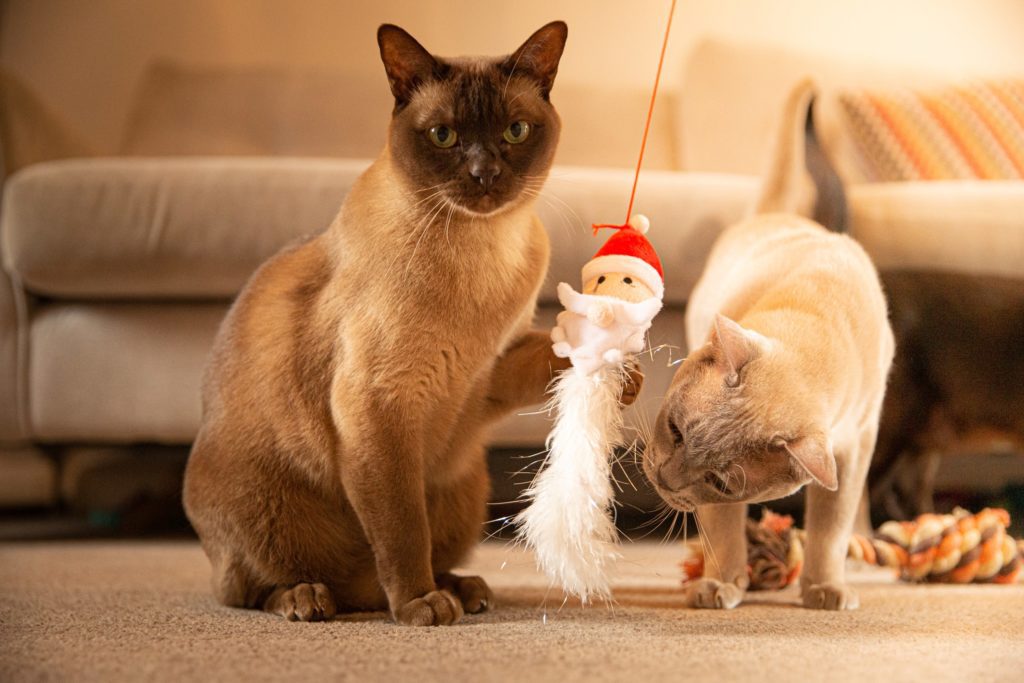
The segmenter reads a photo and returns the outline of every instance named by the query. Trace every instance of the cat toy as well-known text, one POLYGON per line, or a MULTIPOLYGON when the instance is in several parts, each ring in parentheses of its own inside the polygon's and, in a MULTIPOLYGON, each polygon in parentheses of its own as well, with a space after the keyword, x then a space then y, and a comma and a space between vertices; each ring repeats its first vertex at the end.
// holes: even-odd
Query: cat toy
POLYGON ((645 216, 631 214, 675 7, 673 0, 666 28, 624 225, 594 224, 593 232, 608 228, 615 231, 582 270, 582 291, 578 292, 565 282, 558 284, 558 297, 564 307, 551 334, 554 354, 571 360, 572 368, 561 373, 554 381, 549 406, 556 419, 546 444, 548 454, 544 466, 523 496, 531 504, 516 517, 519 538, 534 550, 539 567, 568 593, 579 597, 584 604, 595 598, 610 598, 609 574, 616 557, 617 532, 612 517, 614 497, 611 480, 611 459, 616 449, 623 445, 623 418, 620 400, 628 376, 627 363, 645 347, 647 329, 662 306, 664 287, 662 264, 646 236, 650 224, 645 216))
MULTIPOLYGON (((1016 541, 1005 531, 1010 523, 1009 513, 1004 509, 987 508, 976 514, 957 508, 949 515, 923 514, 911 522, 888 521, 878 528, 873 538, 855 534, 851 537, 847 557, 867 564, 896 569, 901 580, 909 582, 1014 584, 1020 579, 1024 565, 1024 541, 1016 541)), ((802 570, 804 531, 794 528, 792 517, 775 514, 766 510, 760 521, 747 520, 749 590, 779 590, 795 582, 802 570)), ((681 564, 685 583, 700 578, 704 572, 704 555, 700 544, 687 544, 687 555, 681 564)))

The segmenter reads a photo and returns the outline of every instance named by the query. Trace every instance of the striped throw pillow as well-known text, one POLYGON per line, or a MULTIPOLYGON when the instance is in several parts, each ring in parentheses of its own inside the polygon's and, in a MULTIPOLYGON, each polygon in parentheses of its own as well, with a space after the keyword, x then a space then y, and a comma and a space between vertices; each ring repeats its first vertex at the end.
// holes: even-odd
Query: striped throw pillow
POLYGON ((1024 179, 1024 81, 987 81, 932 91, 896 90, 878 91, 862 90, 840 93, 839 102, 865 179, 875 181, 971 179, 1024 179))

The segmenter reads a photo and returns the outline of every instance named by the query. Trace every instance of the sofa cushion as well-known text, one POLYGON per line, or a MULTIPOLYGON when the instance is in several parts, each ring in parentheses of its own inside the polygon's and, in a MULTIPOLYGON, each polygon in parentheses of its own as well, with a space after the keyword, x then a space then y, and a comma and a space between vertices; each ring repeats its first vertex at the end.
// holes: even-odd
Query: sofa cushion
POLYGON ((159 60, 148 67, 133 101, 120 151, 130 156, 304 156, 362 158, 375 156, 385 143, 386 128, 393 102, 383 70, 372 75, 314 67, 194 65, 159 60))
MULTIPOLYGON (((133 101, 120 153, 136 156, 216 156, 225 155, 304 156, 347 158, 375 157, 384 146, 393 100, 382 68, 370 75, 346 69, 307 66, 203 65, 160 61, 149 66, 143 74, 141 87, 133 101)), ((557 82, 551 100, 564 121, 556 161, 561 164, 632 167, 639 149, 640 134, 649 103, 648 87, 615 89, 557 82)), ((644 163, 647 169, 669 169, 677 166, 674 154, 671 92, 660 93, 644 163)))
MULTIPOLYGON (((42 442, 188 444, 194 439, 201 419, 200 391, 201 378, 217 328, 228 307, 222 304, 86 304, 59 302, 40 306, 33 317, 29 407, 33 439, 42 442)), ((638 407, 652 418, 676 368, 671 363, 684 355, 682 309, 669 306, 656 319, 649 336, 655 354, 640 356, 647 377, 638 407)), ((550 417, 536 406, 511 416, 498 425, 489 443, 493 446, 541 446, 550 428, 550 417)), ((543 329, 550 328, 560 308, 541 307, 535 323, 543 329)))
POLYGON ((983 179, 1024 179, 1024 81, 982 81, 932 90, 913 90, 906 88, 891 90, 858 89, 840 93, 839 102, 847 124, 846 128, 863 160, 864 176, 872 181, 983 179))
MULTIPOLYGON (((13 178, 6 190, 2 222, 4 258, 30 292, 55 298, 94 299, 224 299, 235 295, 256 267, 292 239, 325 228, 334 217, 347 191, 369 161, 292 159, 205 159, 141 160, 60 161, 26 169, 13 178)), ((636 205, 654 222, 650 236, 669 272, 667 298, 684 302, 717 232, 747 212, 756 191, 757 179, 731 176, 651 172, 642 174, 636 205)), ((623 219, 633 175, 629 170, 555 167, 537 208, 552 238, 552 269, 542 299, 553 301, 555 286, 560 279, 578 285, 579 271, 607 236, 592 237, 589 224, 623 219)))
POLYGON ((1024 279, 1024 181, 929 181, 862 184, 849 188, 850 229, 853 235, 866 249, 880 269, 928 270, 935 269, 1024 279))
POLYGON ((161 443, 189 443, 195 436, 199 421, 201 376, 218 326, 227 309, 225 304, 84 304, 63 302, 39 306, 32 317, 29 368, 29 418, 33 436, 38 442, 161 443))
POLYGON ((876 62, 808 52, 776 45, 731 41, 711 36, 697 44, 687 62, 675 114, 677 157, 683 170, 759 174, 763 173, 785 97, 798 81, 810 76, 820 88, 815 117, 818 131, 841 177, 848 182, 868 182, 858 157, 859 153, 846 129, 846 121, 838 96, 841 92, 866 88, 881 90, 900 88, 931 90, 947 86, 951 80, 1020 78, 1011 72, 980 73, 965 64, 962 72, 955 73, 895 62, 876 62))

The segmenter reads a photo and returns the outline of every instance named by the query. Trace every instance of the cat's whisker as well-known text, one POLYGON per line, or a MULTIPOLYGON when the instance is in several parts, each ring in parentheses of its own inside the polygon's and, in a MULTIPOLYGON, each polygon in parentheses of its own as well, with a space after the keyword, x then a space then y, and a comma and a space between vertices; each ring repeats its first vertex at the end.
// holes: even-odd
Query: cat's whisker
POLYGON ((450 240, 449 234, 449 230, 453 214, 456 208, 456 204, 450 200, 445 200, 449 203, 449 208, 445 224, 445 228, 444 232, 446 241, 454 256, 455 249, 450 240))
MULTIPOLYGON (((614 464, 620 468, 624 477, 634 492, 639 490, 632 480, 623 462, 627 456, 629 452, 634 451, 636 444, 635 440, 632 445, 623 451, 621 455, 617 458, 614 464)), ((633 462, 635 466, 635 456, 633 462)))
POLYGON ((449 181, 444 181, 429 187, 413 190, 413 194, 419 194, 442 188, 447 185, 449 181))
POLYGON ((523 96, 527 94, 528 91, 524 91, 519 93, 509 100, 508 101, 508 106, 510 107, 516 100, 523 96))
POLYGON ((406 238, 403 242, 402 247, 399 251, 399 255, 403 252, 416 237, 422 228, 428 227, 431 222, 431 218, 435 210, 445 201, 443 198, 439 199, 441 192, 439 191, 423 199, 414 207, 429 201, 435 202, 430 207, 419 212, 419 219, 411 230, 406 238))
POLYGON ((650 418, 646 410, 638 410, 634 412, 635 418, 635 429, 638 434, 638 440, 643 442, 645 447, 650 441, 653 434, 653 426, 650 418))
POLYGON ((639 531, 650 528, 650 529, 636 540, 642 540, 654 532, 673 512, 672 508, 662 501, 659 505, 653 517, 652 517, 645 522, 632 529, 632 531, 639 531))
POLYGON ((586 226, 583 220, 572 206, 556 194, 550 190, 541 195, 545 198, 551 201, 556 202, 567 210, 571 216, 575 219, 575 225, 580 231, 585 232, 586 226))
POLYGON ((663 545, 667 544, 673 540, 673 533, 680 518, 680 511, 676 510, 673 510, 673 515, 671 523, 668 530, 663 538, 659 543, 663 545))
POLYGON ((747 476, 745 470, 741 464, 735 463, 734 466, 738 468, 740 472, 743 476, 743 481, 739 495, 741 498, 746 494, 747 476))
POLYGON ((442 188, 436 190, 430 194, 422 198, 418 199, 418 201, 410 206, 411 209, 415 209, 420 206, 429 201, 445 193, 446 188, 442 187, 442 188))
POLYGON ((408 276, 409 271, 415 261, 416 254, 423 239, 436 218, 445 208, 447 200, 442 200, 439 204, 437 209, 430 215, 421 232, 420 236, 417 240, 415 246, 407 264, 405 275, 408 276))
POLYGON ((562 201, 561 205, 555 202, 556 198, 549 194, 541 194, 536 196, 547 206, 558 215, 561 228, 567 236, 573 237, 575 233, 580 231, 582 223, 580 218, 570 206, 562 201))
POLYGON ((704 552, 705 565, 709 559, 714 565, 717 573, 721 576, 721 567, 714 552, 714 549, 704 530, 704 528, 695 509, 693 513, 702 547, 704 552))
MULTIPOLYGON (((425 195, 427 200, 433 197, 435 197, 443 192, 448 183, 446 182, 439 182, 435 185, 428 187, 424 187, 421 189, 413 189, 413 195, 425 195), (431 193, 428 196, 427 193, 431 193)), ((412 206, 416 207, 423 203, 424 198, 417 198, 417 203, 412 206)))

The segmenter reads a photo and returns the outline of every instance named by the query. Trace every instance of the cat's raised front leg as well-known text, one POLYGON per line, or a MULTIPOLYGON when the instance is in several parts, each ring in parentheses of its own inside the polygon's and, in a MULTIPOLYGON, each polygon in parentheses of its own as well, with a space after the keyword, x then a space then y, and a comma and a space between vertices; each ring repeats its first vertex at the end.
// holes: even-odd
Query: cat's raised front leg
POLYGON ((838 489, 833 492, 815 484, 808 485, 805 521, 807 536, 804 566, 800 582, 804 607, 829 610, 851 610, 859 608, 859 596, 845 582, 845 565, 850 537, 860 501, 875 440, 875 430, 868 430, 862 437, 859 444, 848 453, 837 452, 838 489))
POLYGON ((463 608, 459 600, 447 590, 437 590, 432 569, 430 531, 427 514, 420 427, 413 416, 417 413, 395 399, 393 405, 384 405, 379 400, 360 407, 347 406, 335 409, 335 414, 342 416, 341 432, 342 436, 341 473, 343 486, 373 550, 377 573, 394 619, 399 624, 424 626, 453 624, 463 616, 463 608))
POLYGON ((688 606, 697 608, 730 609, 737 606, 742 600, 748 586, 746 534, 745 529, 748 506, 744 503, 701 506, 695 512, 703 538, 705 554, 704 577, 688 584, 685 589, 685 601, 688 606))
POLYGON ((486 397, 487 418, 497 418, 517 409, 544 401, 547 387, 557 373, 572 366, 569 359, 556 356, 553 351, 549 333, 538 330, 530 330, 514 341, 496 361, 491 376, 486 397))
MULTIPOLYGON (((571 360, 555 355, 549 333, 538 330, 531 330, 515 341, 495 363, 487 395, 487 418, 495 418, 519 408, 543 402, 550 382, 558 373, 571 367, 571 360)), ((620 399, 623 405, 631 405, 638 396, 644 377, 637 364, 633 360, 626 363, 627 378, 620 399)))

